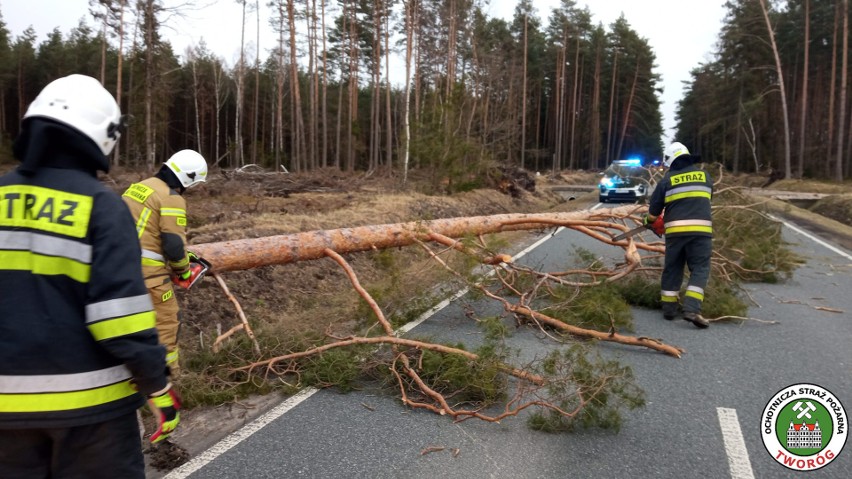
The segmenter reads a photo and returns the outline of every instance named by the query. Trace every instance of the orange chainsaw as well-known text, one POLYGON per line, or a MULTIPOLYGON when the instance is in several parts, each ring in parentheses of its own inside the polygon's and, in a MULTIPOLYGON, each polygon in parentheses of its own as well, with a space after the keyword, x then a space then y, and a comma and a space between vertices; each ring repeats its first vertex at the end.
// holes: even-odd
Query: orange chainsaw
POLYGON ((613 241, 618 241, 626 239, 646 230, 650 230, 659 237, 662 237, 665 229, 664 227, 663 214, 659 215, 655 221, 651 223, 641 225, 628 231, 614 237, 613 236, 613 241))
POLYGON ((173 274, 171 280, 177 285, 188 290, 205 276, 212 267, 211 263, 189 251, 190 263, 190 275, 187 279, 182 279, 173 274))

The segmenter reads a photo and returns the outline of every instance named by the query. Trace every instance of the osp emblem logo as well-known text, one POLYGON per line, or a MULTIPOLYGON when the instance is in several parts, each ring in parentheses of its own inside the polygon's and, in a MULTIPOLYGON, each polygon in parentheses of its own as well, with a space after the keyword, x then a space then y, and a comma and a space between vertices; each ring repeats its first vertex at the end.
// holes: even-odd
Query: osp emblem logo
POLYGON ((825 388, 812 384, 794 384, 783 389, 774 395, 763 410, 761 434, 764 445, 771 456, 779 463, 792 470, 805 471, 820 469, 834 460, 842 450, 846 442, 848 432, 848 420, 845 410, 837 397, 825 388))

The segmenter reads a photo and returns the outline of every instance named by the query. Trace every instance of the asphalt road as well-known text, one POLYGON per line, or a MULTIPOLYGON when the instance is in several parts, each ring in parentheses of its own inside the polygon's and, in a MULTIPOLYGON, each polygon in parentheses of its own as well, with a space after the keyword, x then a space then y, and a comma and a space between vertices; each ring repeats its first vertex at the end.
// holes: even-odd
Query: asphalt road
MULTIPOLYGON (((763 409, 776 392, 794 383, 815 383, 835 393, 848 411, 852 410, 852 347, 852 257, 848 251, 834 250, 788 227, 783 235, 806 261, 787 283, 748 285, 753 304, 749 316, 779 323, 715 323, 703 331, 684 321, 665 322, 657 311, 633 310, 637 335, 654 337, 687 350, 680 360, 653 351, 614 344, 599 344, 602 353, 630 365, 646 395, 646 407, 626 413, 620 433, 593 430, 564 434, 539 433, 528 429, 523 418, 514 418, 495 424, 472 420, 456 424, 448 418, 403 407, 397 399, 366 390, 342 395, 332 390, 305 391, 165 477, 172 478, 278 478, 297 477, 354 478, 553 478, 570 476, 604 478, 770 477, 849 478, 852 474, 852 440, 830 465, 809 473, 793 472, 776 463, 764 447, 760 436, 763 409), (844 312, 819 311, 816 306, 844 312), (430 446, 435 452, 421 453, 430 446)), ((475 346, 481 334, 463 312, 464 305, 475 307, 479 315, 499 314, 499 306, 486 300, 471 301, 463 296, 416 326, 407 336, 428 336, 475 346)), ((566 266, 578 246, 605 257, 621 255, 621 250, 605 246, 570 230, 561 230, 518 261, 553 270, 566 266)), ((559 345, 529 329, 521 328, 509 340, 528 357, 540 356, 559 345)))

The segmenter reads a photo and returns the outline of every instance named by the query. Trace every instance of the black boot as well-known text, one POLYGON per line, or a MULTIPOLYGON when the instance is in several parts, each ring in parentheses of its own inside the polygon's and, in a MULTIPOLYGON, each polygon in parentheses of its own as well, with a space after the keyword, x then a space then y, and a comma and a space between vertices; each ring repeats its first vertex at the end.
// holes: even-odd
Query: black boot
POLYGON ((701 316, 701 314, 694 312, 683 312, 683 318, 688 321, 692 322, 696 327, 704 329, 709 327, 709 322, 701 316))

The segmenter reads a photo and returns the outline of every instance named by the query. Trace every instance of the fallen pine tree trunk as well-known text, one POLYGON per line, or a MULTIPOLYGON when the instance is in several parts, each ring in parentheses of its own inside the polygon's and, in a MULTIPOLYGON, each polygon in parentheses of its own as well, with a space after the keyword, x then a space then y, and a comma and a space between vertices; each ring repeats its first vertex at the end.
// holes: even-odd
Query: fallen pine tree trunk
MULTIPOLYGON (((458 238, 510 231, 542 229, 557 226, 573 227, 588 234, 594 232, 597 239, 608 241, 606 236, 600 234, 601 229, 612 228, 620 232, 629 229, 622 224, 609 221, 615 218, 622 218, 645 211, 645 206, 629 205, 611 209, 587 210, 560 213, 512 214, 457 218, 313 231, 257 238, 191 245, 192 251, 209 261, 217 272, 244 270, 258 267, 324 258, 326 248, 341 254, 412 245, 419 240, 429 240, 429 235, 435 233, 452 238, 458 238)), ((627 248, 628 240, 612 243, 627 248)), ((636 244, 641 248, 645 244, 636 244)))

